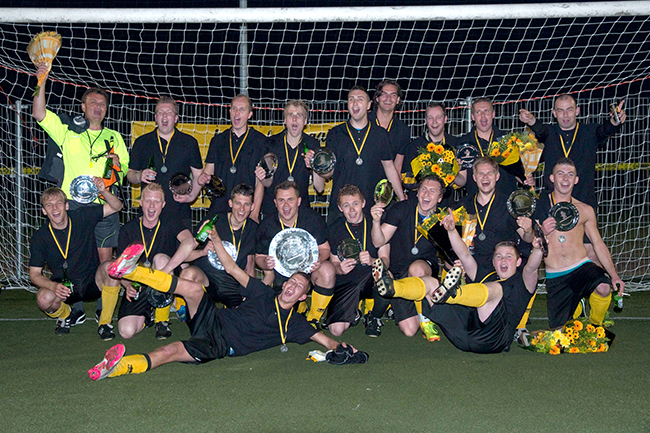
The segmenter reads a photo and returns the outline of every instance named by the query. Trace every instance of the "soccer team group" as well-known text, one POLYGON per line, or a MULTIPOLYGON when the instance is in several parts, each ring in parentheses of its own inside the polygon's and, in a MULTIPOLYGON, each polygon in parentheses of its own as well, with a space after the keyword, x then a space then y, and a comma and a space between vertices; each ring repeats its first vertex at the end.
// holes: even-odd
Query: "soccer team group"
MULTIPOLYGON (((372 100, 364 88, 353 86, 347 97, 349 120, 329 130, 325 144, 337 158, 331 172, 313 171, 310 162, 321 143, 304 132, 310 113, 306 102, 291 99, 284 107, 284 131, 269 138, 248 125, 254 109, 248 96, 236 95, 230 106, 231 127, 213 137, 204 162, 195 138, 176 129, 179 108, 172 98, 161 96, 155 108, 156 130, 137 138, 129 152, 119 132, 103 127, 109 101, 105 91, 91 87, 80 99, 85 122, 73 122, 46 109, 45 83, 33 102, 33 115, 61 153, 65 169, 58 186, 47 189, 40 199, 47 221, 31 238, 30 278, 38 288, 37 307, 57 321, 55 333, 62 336, 86 320, 83 301, 99 300, 96 315, 101 340, 114 340, 113 316, 117 307, 117 332, 126 340, 152 325, 159 340, 170 337, 170 307, 190 329, 191 338, 164 346, 148 354, 125 355, 124 344, 114 345, 89 373, 92 380, 147 371, 170 362, 202 363, 227 356, 239 356, 277 346, 285 353, 289 342, 303 344, 314 340, 328 350, 313 356, 334 364, 365 363, 369 355, 323 333, 323 327, 335 338, 361 321, 368 336, 378 337, 388 315, 407 337, 420 333, 431 342, 440 340, 439 328, 458 349, 479 353, 505 352, 525 329, 537 284, 539 266, 545 262, 549 327, 559 327, 574 317, 583 299, 588 299, 590 323, 602 325, 614 290, 622 294, 625 286, 598 231, 594 182, 596 153, 619 128, 626 116, 620 103, 618 117, 611 116, 600 124, 578 122, 580 110, 573 96, 563 94, 554 100, 555 124, 541 124, 529 110, 520 110, 519 117, 544 145, 544 188, 533 216, 513 218, 507 211, 507 196, 521 184, 534 186, 532 175, 520 180, 486 155, 489 144, 504 133, 494 125, 495 111, 489 98, 474 99, 471 109, 474 128, 462 138, 446 133, 447 111, 441 103, 428 104, 423 135, 411 142, 409 127, 395 115, 404 95, 397 81, 385 80, 377 86, 372 100), (419 149, 431 143, 455 151, 459 143, 473 142, 480 153, 470 168, 461 169, 450 186, 434 173, 421 176, 416 184, 405 182, 419 149), (279 273, 269 249, 273 237, 286 228, 304 228, 318 243, 318 259, 309 273, 297 272, 287 278, 279 273), (214 224, 205 243, 198 242, 195 235, 207 222, 193 229, 190 205, 215 175, 221 179, 227 193, 212 198, 208 216, 214 224), (454 264, 441 260, 435 246, 416 229, 423 220, 442 210, 448 214, 440 222, 458 259, 454 264), (139 216, 120 227, 118 215, 124 204, 113 192, 117 183, 141 185, 139 216), (90 175, 100 195, 93 203, 81 204, 71 199, 70 186, 79 175, 90 175), (548 210, 562 202, 574 204, 579 216, 573 228, 560 232, 548 210), (469 246, 457 231, 452 210, 463 207, 477 218, 476 232, 469 246), (309 184, 320 194, 330 178, 332 183, 327 222, 309 206, 309 184), (398 202, 371 204, 375 185, 384 178, 391 183, 398 202), (190 175, 189 193, 178 195, 167 186, 176 173, 190 175), (362 246, 357 258, 338 257, 337 245, 352 238, 362 246), (270 178, 258 162, 269 151, 278 157, 278 169, 270 178), (263 270, 263 280, 255 278, 257 268, 263 270), (42 273, 46 264, 52 276, 42 273), (105 179, 106 166, 113 175, 105 179)), ((36 73, 48 72, 42 64, 36 73)))

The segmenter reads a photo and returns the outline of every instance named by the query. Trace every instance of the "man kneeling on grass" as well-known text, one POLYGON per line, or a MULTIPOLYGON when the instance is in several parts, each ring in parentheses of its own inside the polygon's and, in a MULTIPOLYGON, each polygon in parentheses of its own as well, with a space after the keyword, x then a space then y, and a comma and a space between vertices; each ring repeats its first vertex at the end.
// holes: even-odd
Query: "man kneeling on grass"
POLYGON ((320 343, 328 349, 326 360, 331 363, 338 364, 365 363, 369 356, 364 352, 358 351, 351 346, 336 341, 317 331, 299 314, 293 314, 295 305, 305 299, 310 288, 310 280, 308 274, 297 272, 283 284, 281 293, 276 297, 274 290, 249 275, 236 264, 225 250, 217 233, 213 230, 209 233, 216 253, 223 266, 244 288, 242 294, 246 299, 236 308, 219 310, 200 284, 158 271, 137 266, 138 259, 144 248, 138 244, 131 245, 109 268, 109 274, 115 278, 124 278, 145 284, 156 290, 182 296, 187 302, 189 328, 191 335, 189 340, 176 342, 159 348, 148 354, 124 356, 125 347, 120 343, 107 351, 104 359, 89 371, 90 379, 95 380, 127 374, 141 373, 171 362, 203 363, 227 356, 240 356, 280 345, 282 352, 287 352, 286 342, 305 344, 311 340, 320 343))
POLYGON ((535 239, 533 243, 533 251, 522 271, 517 270, 522 261, 515 243, 508 241, 497 243, 493 254, 492 263, 494 268, 491 273, 480 268, 456 230, 451 212, 442 222, 447 230, 452 247, 458 256, 469 278, 475 280, 478 275, 488 275, 479 283, 461 285, 462 268, 453 267, 441 283, 433 277, 410 277, 393 281, 380 258, 373 265, 373 275, 379 295, 386 297, 397 297, 414 300, 421 300, 426 297, 429 302, 423 302, 423 314, 439 325, 450 342, 460 350, 478 353, 496 353, 509 350, 516 327, 520 321, 537 286, 537 272, 542 260, 541 239, 535 239))

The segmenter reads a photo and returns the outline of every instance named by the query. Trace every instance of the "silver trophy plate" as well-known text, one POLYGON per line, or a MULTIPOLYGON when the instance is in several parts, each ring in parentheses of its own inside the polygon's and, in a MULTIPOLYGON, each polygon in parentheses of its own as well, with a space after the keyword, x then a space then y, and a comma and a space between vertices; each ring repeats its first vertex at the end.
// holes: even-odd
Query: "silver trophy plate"
POLYGON ((192 189, 192 181, 189 176, 183 173, 175 173, 169 182, 169 188, 174 195, 186 195, 191 193, 192 189))
POLYGON ((334 168, 336 164, 336 156, 330 149, 326 148, 320 148, 315 152, 310 161, 310 164, 313 171, 320 175, 325 175, 331 172, 334 168))
POLYGON ((217 176, 212 175, 208 183, 204 185, 203 189, 206 196, 213 198, 220 198, 224 196, 226 192, 226 188, 221 179, 217 176))
MULTIPOLYGON (((208 259, 211 265, 215 268, 219 270, 224 270, 224 267, 220 261, 217 255, 213 250, 208 250, 208 259)), ((237 259, 237 248, 231 243, 227 241, 222 240, 223 247, 226 251, 232 258, 235 262, 237 259)))
POLYGON ((99 191, 93 180, 93 176, 87 175, 80 175, 73 179, 70 185, 70 195, 75 202, 83 204, 87 204, 95 201, 99 195, 99 191))
POLYGON ((373 194, 375 203, 383 203, 387 206, 393 200, 394 196, 394 191, 391 183, 386 179, 381 179, 377 184, 374 189, 374 193, 373 194))
POLYGON ((456 151, 456 156, 460 163, 460 168, 465 169, 472 168, 475 160, 480 155, 480 151, 476 145, 472 143, 466 143, 459 145, 456 151))
POLYGON ((533 215, 535 211, 537 202, 529 190, 516 190, 511 193, 506 204, 508 212, 513 218, 524 217, 529 217, 533 215))
POLYGON ((273 176, 277 170, 278 166, 278 159, 276 155, 272 153, 266 153, 260 160, 258 165, 264 169, 265 173, 265 178, 267 179, 273 176))
POLYGON ((561 202, 554 205, 549 212, 550 216, 556 220, 556 230, 565 232, 574 228, 577 224, 579 220, 579 212, 576 206, 568 202, 561 202))
POLYGON ((340 261, 344 261, 346 259, 354 259, 358 261, 360 253, 363 249, 360 242, 357 239, 349 238, 341 241, 337 248, 337 255, 340 261))
POLYGON ((286 277, 291 277, 297 271, 309 272, 313 265, 317 263, 319 255, 318 246, 316 240, 310 233, 305 230, 297 228, 290 228, 281 231, 275 235, 270 244, 269 251, 269 256, 273 257, 275 261, 275 270, 282 275, 286 277))

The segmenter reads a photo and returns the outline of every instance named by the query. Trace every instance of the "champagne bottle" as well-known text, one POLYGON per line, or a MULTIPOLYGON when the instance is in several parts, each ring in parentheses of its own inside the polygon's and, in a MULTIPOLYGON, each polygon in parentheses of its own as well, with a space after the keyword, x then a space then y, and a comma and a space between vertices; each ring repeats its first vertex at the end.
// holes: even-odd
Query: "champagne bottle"
POLYGON ((196 240, 200 243, 202 243, 206 241, 209 235, 209 231, 213 230, 214 226, 216 223, 218 219, 218 215, 216 213, 213 218, 208 221, 197 234, 196 236, 196 240))
POLYGON ((71 293, 71 296, 74 292, 73 285, 67 274, 67 269, 63 269, 63 274, 61 284, 62 284, 70 289, 71 293))

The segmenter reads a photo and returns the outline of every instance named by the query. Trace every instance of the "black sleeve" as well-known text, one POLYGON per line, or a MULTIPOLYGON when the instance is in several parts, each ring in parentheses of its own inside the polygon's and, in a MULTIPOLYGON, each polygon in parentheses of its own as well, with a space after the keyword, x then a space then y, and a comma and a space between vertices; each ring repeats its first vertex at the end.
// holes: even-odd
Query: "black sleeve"
POLYGON ((532 130, 539 142, 545 142, 548 137, 549 133, 549 130, 548 125, 544 124, 540 121, 536 121, 532 126, 529 126, 531 130, 532 130))

